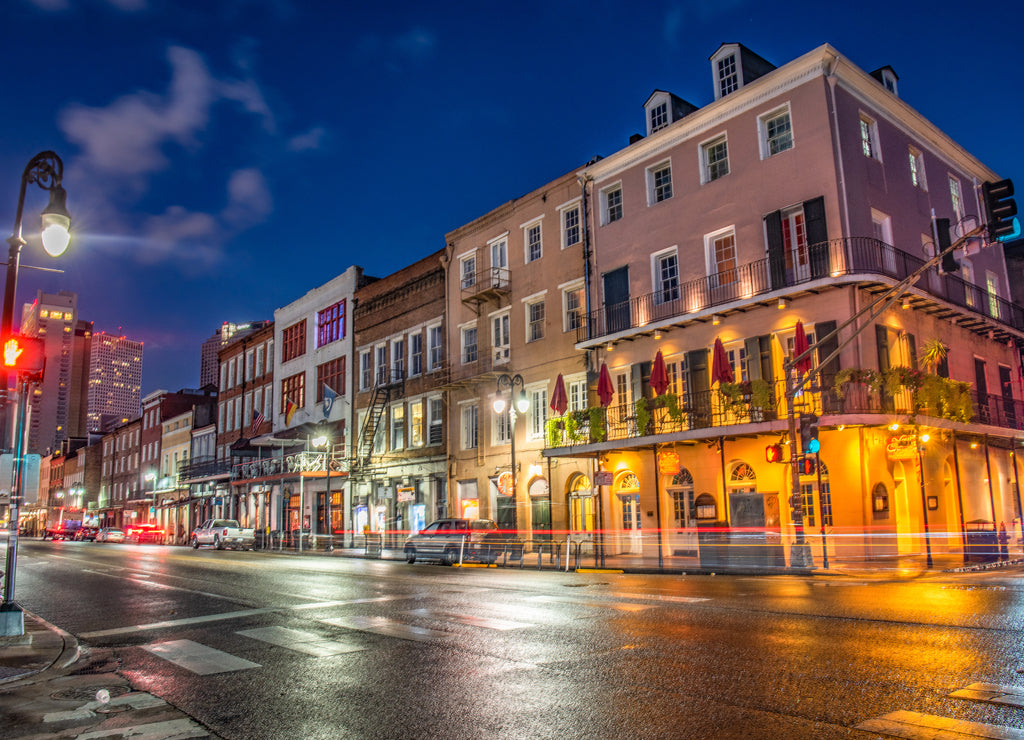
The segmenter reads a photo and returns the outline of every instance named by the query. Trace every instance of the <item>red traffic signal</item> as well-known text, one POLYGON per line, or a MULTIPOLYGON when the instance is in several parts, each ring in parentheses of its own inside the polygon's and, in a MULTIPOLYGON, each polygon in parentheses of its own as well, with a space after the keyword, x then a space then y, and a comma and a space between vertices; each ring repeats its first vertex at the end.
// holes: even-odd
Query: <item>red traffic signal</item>
POLYGON ((3 339, 0 349, 0 358, 5 369, 10 372, 33 374, 42 373, 45 363, 45 354, 44 343, 42 339, 14 334, 3 339))
POLYGON ((765 451, 765 458, 768 463, 779 463, 783 461, 783 450, 781 444, 771 444, 766 446, 765 451))
POLYGON ((817 469, 816 461, 813 457, 807 456, 800 461, 800 473, 803 475, 811 475, 815 473, 817 469))

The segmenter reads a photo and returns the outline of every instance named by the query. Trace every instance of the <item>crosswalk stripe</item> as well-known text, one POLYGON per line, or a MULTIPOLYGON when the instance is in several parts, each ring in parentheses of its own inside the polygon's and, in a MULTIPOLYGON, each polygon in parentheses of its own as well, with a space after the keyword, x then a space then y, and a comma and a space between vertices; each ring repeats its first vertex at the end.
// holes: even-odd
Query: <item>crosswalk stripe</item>
POLYGON ((134 625, 82 633, 78 634, 78 639, 87 639, 174 627, 239 618, 272 612, 277 610, 269 608, 250 609, 175 620, 170 620, 139 625, 134 625))
POLYGON ((991 703, 1020 707, 1024 707, 1024 687, 1018 686, 993 684, 978 682, 950 694, 951 697, 979 700, 991 703))
POLYGON ((984 738, 988 740, 1024 740, 1024 731, 1005 726, 966 721, 908 711, 900 710, 860 723, 855 729, 913 740, 971 740, 971 738, 984 738))
POLYGON ((653 605, 647 604, 621 604, 595 601, 594 599, 585 597, 540 595, 528 597, 528 600, 541 603, 567 603, 576 604, 598 608, 607 608, 624 610, 629 611, 638 611, 646 609, 653 608, 653 605))
POLYGON ((509 630, 535 626, 528 623, 489 617, 483 617, 435 610, 427 608, 419 608, 408 613, 442 620, 453 621, 472 626, 495 630, 509 630))
POLYGON ((258 628, 238 631, 237 634, 302 653, 318 657, 322 657, 360 651, 367 649, 363 646, 327 639, 313 633, 276 626, 258 628))
POLYGON ((324 619, 319 621, 328 624, 353 630, 368 632, 404 639, 419 641, 425 641, 450 638, 449 633, 411 625, 381 617, 357 616, 324 619))
POLYGON ((157 656, 199 675, 209 675, 261 667, 260 665, 190 640, 174 640, 141 646, 146 650, 157 656))

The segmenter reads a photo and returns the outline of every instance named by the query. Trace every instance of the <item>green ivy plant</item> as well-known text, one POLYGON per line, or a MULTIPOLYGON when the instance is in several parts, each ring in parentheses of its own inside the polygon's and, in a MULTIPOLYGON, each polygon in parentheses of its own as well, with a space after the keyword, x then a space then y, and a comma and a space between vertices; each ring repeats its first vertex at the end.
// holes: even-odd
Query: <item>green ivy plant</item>
POLYGON ((596 407, 590 407, 588 411, 590 427, 590 439, 594 442, 604 442, 607 436, 607 431, 605 421, 605 408, 598 406, 596 407))
POLYGON ((547 446, 551 448, 563 446, 561 430, 564 425, 560 417, 555 417, 547 420, 545 428, 547 440, 547 446))
POLYGON ((648 398, 642 397, 636 402, 636 410, 637 432, 639 436, 643 436, 647 434, 647 429, 651 419, 651 413, 648 407, 648 398))

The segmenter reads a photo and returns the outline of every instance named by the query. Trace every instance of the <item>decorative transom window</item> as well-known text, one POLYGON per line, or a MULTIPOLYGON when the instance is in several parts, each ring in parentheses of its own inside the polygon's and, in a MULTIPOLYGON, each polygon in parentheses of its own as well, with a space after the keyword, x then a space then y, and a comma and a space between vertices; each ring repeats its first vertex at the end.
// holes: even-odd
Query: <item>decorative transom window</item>
POLYGON ((638 478, 635 473, 629 472, 620 477, 618 483, 618 491, 640 491, 640 483, 638 478))
POLYGON ((672 197, 672 180, 670 163, 667 162, 651 168, 648 172, 650 203, 659 203, 672 197))
POLYGON ((730 484, 744 484, 756 482, 756 475, 753 469, 749 464, 741 462, 736 465, 731 472, 730 479, 730 484))
POLYGON ((770 112, 759 119, 759 125, 762 147, 762 158, 770 157, 793 148, 793 139, 790 112, 788 106, 782 109, 770 112))
POLYGON ((724 135, 703 144, 701 148, 703 169, 702 178, 705 183, 718 179, 729 173, 728 151, 726 138, 724 135))

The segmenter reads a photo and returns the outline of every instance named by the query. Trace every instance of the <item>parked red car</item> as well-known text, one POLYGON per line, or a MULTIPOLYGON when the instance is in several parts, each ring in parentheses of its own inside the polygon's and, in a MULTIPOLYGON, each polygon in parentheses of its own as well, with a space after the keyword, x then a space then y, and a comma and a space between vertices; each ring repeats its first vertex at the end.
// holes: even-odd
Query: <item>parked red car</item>
POLYGON ((147 543, 162 544, 164 537, 164 531, 159 525, 147 523, 138 523, 124 526, 125 538, 125 542, 142 544, 147 543))

